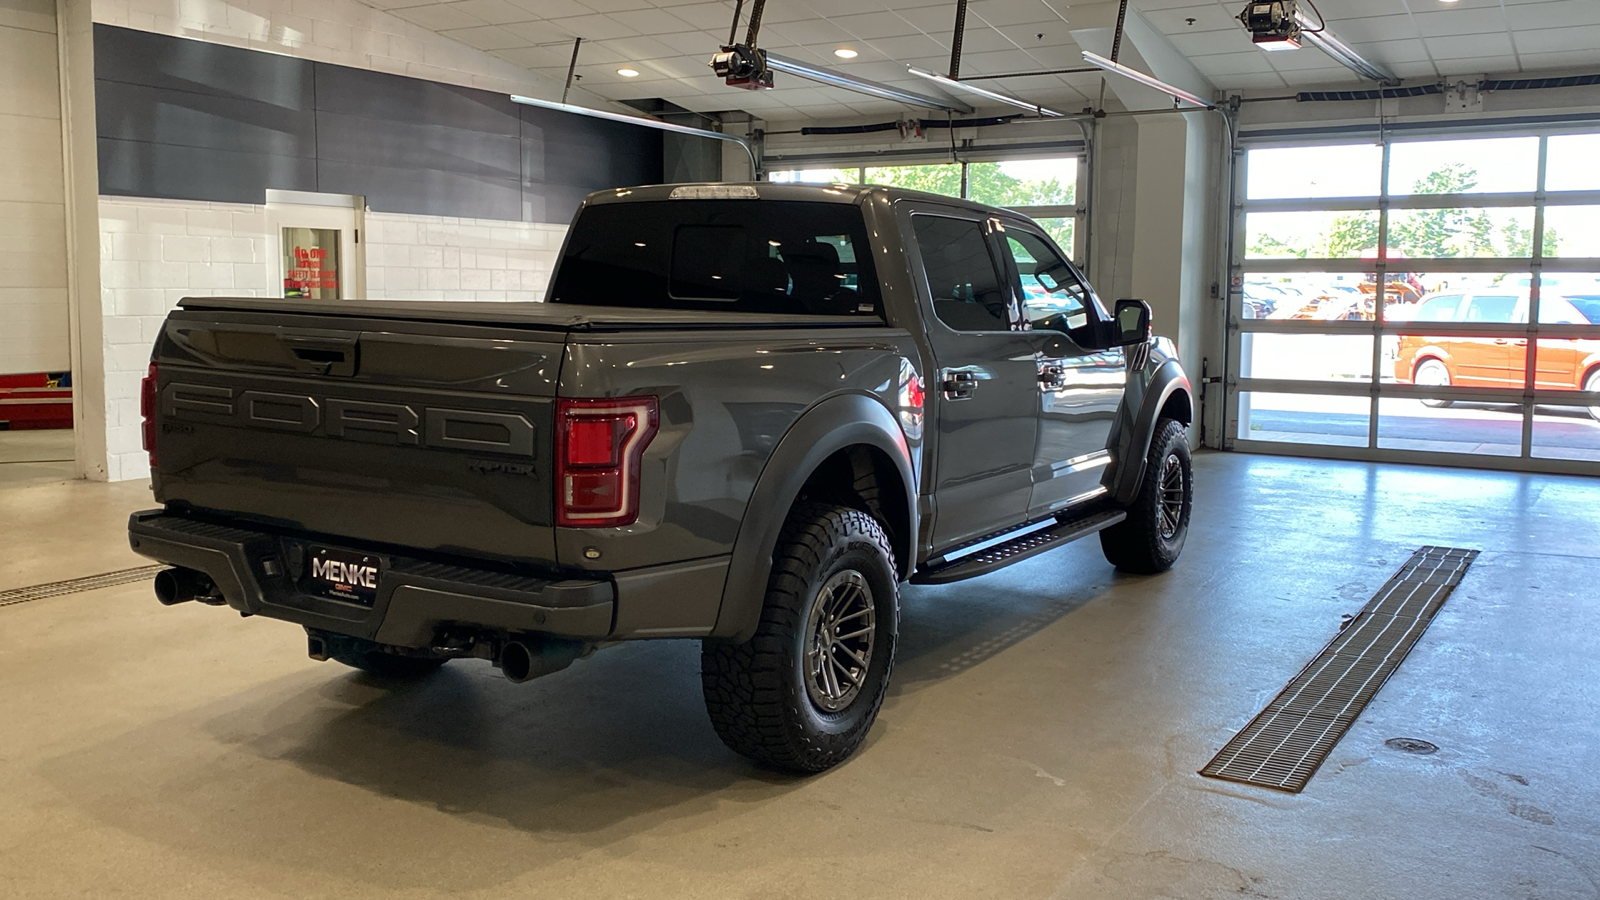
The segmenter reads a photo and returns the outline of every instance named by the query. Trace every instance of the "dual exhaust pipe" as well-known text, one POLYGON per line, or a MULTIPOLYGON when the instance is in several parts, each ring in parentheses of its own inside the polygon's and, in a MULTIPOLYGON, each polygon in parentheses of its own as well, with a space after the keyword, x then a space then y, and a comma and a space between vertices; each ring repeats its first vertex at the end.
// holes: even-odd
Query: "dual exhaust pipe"
MULTIPOLYGON (((564 669, 594 649, 592 645, 573 640, 538 636, 529 636, 503 642, 494 663, 512 683, 523 683, 564 669)), ((158 601, 168 607, 194 600, 213 605, 222 605, 226 602, 214 581, 204 572, 175 566, 164 570, 155 575, 154 588, 158 601)), ((324 639, 314 635, 311 639, 310 656, 316 659, 328 659, 333 653, 324 639)))

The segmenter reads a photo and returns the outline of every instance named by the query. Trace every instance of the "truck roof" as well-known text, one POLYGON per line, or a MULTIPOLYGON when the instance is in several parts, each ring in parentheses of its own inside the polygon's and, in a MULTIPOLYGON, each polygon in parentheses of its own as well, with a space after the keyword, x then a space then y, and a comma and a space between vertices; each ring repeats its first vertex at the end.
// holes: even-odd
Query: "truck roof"
POLYGON ((915 199, 931 201, 992 213, 1007 212, 999 208, 969 200, 904 188, 880 185, 753 182, 734 183, 705 182, 695 183, 621 187, 593 192, 585 199, 585 206, 594 205, 676 199, 760 199, 851 204, 860 204, 875 196, 889 202, 903 199, 915 199))

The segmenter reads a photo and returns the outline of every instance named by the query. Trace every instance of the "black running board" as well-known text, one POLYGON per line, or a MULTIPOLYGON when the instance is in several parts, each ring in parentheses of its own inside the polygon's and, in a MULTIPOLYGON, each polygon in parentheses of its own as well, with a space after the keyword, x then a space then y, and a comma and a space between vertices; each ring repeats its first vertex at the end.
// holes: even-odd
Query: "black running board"
POLYGON ((945 584, 985 575, 1102 530, 1126 519, 1126 512, 1118 510, 1096 512, 1060 521, 1051 527, 1030 532, 1019 537, 935 567, 918 571, 910 580, 916 584, 945 584))

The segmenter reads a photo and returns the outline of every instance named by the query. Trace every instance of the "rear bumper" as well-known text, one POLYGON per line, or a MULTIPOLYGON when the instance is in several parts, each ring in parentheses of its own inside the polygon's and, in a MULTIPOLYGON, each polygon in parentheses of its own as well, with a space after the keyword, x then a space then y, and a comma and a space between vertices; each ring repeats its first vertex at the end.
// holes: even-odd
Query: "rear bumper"
POLYGON ((405 647, 430 648, 442 628, 511 633, 533 632, 596 641, 612 635, 617 612, 617 586, 609 577, 577 578, 541 578, 436 562, 383 553, 384 567, 372 607, 325 598, 301 589, 299 582, 305 562, 305 540, 284 534, 224 525, 157 510, 134 512, 129 521, 129 543, 136 552, 160 562, 204 572, 216 583, 228 605, 242 613, 272 617, 311 627, 405 647))

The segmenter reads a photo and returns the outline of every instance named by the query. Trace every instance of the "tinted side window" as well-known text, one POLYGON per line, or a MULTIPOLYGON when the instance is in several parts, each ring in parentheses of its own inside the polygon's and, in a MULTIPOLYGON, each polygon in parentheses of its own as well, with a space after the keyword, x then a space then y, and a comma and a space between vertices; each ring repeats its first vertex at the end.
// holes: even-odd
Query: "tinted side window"
POLYGON ((1511 323, 1517 302, 1517 297, 1508 295, 1480 295, 1472 298, 1468 305, 1465 321, 1491 323, 1511 323))
POLYGON ((981 222, 917 214, 912 221, 927 277, 935 313, 949 328, 961 331, 1002 331, 1010 329, 1010 302, 989 250, 981 222))
POLYGON ((1413 321, 1424 321, 1439 322, 1454 321, 1461 301, 1461 295, 1438 295, 1429 298, 1417 306, 1413 317, 1413 321))
POLYGON ((1087 289, 1070 268, 1040 237, 1025 232, 1008 231, 1005 236, 1020 278, 1024 311, 1033 327, 1063 330, 1081 328, 1088 322, 1090 297, 1087 289))

